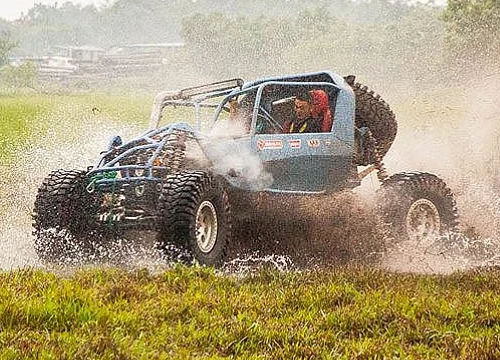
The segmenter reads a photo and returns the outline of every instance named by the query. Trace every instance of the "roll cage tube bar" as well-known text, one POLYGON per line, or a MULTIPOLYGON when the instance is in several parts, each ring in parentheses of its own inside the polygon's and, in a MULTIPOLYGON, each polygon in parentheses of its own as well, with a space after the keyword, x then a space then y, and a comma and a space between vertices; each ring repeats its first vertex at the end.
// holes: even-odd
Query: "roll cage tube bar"
MULTIPOLYGON (((345 80, 341 76, 327 71, 304 74, 299 77, 295 75, 291 76, 285 76, 262 79, 248 83, 239 78, 217 82, 205 85, 187 88, 176 91, 167 91, 161 92, 155 97, 151 113, 148 131, 158 128, 163 108, 167 105, 190 106, 194 106, 197 113, 200 107, 216 107, 216 105, 201 104, 204 100, 219 96, 230 95, 230 97, 252 91, 268 84, 299 84, 311 86, 312 85, 327 85, 336 87, 339 90, 343 90, 345 85, 345 80), (320 81, 312 81, 306 79, 317 79, 320 81), (205 95, 203 96, 192 99, 197 95, 205 95)), ((213 123, 215 122, 227 99, 223 99, 216 112, 213 123)), ((258 95, 257 93, 255 104, 259 104, 262 92, 261 89, 258 95)), ((254 107, 254 115, 256 110, 254 107)))
POLYGON ((244 81, 238 78, 195 87, 186 88, 178 91, 166 91, 158 93, 153 102, 148 131, 158 128, 161 117, 161 112, 166 105, 190 106, 194 106, 197 112, 199 111, 199 107, 217 107, 213 105, 200 104, 207 99, 227 94, 242 88, 244 81), (198 95, 205 95, 200 97, 195 97, 198 95))

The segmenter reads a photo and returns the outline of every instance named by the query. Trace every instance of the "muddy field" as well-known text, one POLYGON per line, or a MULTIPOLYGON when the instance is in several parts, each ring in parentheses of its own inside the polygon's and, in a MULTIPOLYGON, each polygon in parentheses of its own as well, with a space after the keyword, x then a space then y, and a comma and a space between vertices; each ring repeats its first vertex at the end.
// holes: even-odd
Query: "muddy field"
MULTIPOLYGON (((245 270, 264 263, 282 270, 341 263, 360 262, 397 271, 444 273, 480 266, 498 265, 500 261, 497 257, 500 222, 500 199, 497 186, 497 162, 496 157, 499 109, 494 100, 500 89, 493 85, 486 87, 457 87, 452 92, 443 90, 425 94, 411 101, 393 96, 393 109, 397 115, 400 129, 396 141, 386 157, 385 163, 389 173, 411 170, 427 171, 439 174, 448 184, 456 195, 460 216, 460 233, 452 234, 430 248, 424 249, 407 248, 405 244, 386 243, 384 233, 374 210, 374 193, 379 186, 374 174, 365 179, 361 187, 350 193, 342 193, 328 198, 276 199, 271 201, 279 207, 268 208, 265 201, 254 205, 263 213, 258 224, 241 223, 237 229, 239 242, 247 244, 243 247, 235 247, 227 267, 232 270, 245 270), (437 95, 443 100, 436 102, 437 95)), ((97 158, 99 149, 105 149, 110 137, 118 133, 126 139, 141 133, 143 129, 138 125, 125 125, 114 120, 114 115, 105 110, 97 114, 84 106, 63 105, 46 115, 51 126, 48 132, 38 132, 26 148, 17 153, 15 162, 1 168, 0 205, 4 214, 0 220, 0 269, 12 269, 40 265, 34 252, 31 224, 32 206, 37 189, 44 177, 51 171, 59 168, 72 169, 90 166, 97 158)), ((163 267, 165 263, 151 246, 154 235, 133 233, 107 249, 108 256, 104 263, 136 267, 163 267)))

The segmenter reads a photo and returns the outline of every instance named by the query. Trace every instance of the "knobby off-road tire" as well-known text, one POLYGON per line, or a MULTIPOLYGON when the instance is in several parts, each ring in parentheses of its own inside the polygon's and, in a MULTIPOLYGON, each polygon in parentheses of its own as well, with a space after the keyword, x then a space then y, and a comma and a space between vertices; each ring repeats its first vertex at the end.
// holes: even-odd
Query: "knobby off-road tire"
POLYGON ((56 170, 49 174, 44 180, 38 191, 35 201, 33 215, 34 237, 34 247, 41 261, 47 263, 64 263, 77 261, 92 254, 92 247, 89 240, 95 228, 91 215, 97 206, 95 200, 86 190, 88 182, 85 171, 73 170, 56 170))
MULTIPOLYGON (((397 123, 395 115, 388 105, 380 96, 359 83, 351 85, 354 91, 356 99, 355 124, 357 128, 368 127, 371 132, 373 137, 376 141, 376 146, 379 158, 383 158, 390 148, 397 134, 397 123)), ((369 156, 356 158, 357 165, 368 165, 374 162, 373 158, 369 156)), ((366 153, 372 153, 371 149, 364 149, 366 153)))
POLYGON ((185 160, 186 144, 186 133, 178 131, 174 131, 169 137, 166 142, 164 148, 164 161, 167 168, 170 174, 175 173, 183 169, 185 166, 186 158, 185 160))
POLYGON ((452 193, 443 180, 433 174, 418 172, 396 174, 387 179, 382 185, 379 191, 379 206, 383 220, 387 223, 390 236, 395 242, 409 244, 413 247, 423 250, 433 245, 439 238, 456 230, 458 223, 458 217, 456 203, 452 193))
POLYGON ((202 171, 186 171, 167 176, 165 180, 159 202, 159 216, 158 239, 160 248, 169 251, 174 246, 187 251, 200 265, 219 267, 226 258, 228 246, 232 236, 231 219, 231 211, 227 193, 222 182, 209 173, 202 171))

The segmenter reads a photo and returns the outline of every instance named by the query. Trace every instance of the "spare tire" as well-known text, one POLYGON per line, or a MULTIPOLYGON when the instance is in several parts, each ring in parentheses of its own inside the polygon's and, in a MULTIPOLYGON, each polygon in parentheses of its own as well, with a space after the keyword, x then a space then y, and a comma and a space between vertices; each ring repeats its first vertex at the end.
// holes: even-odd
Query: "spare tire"
MULTIPOLYGON (((397 123, 395 115, 388 105, 380 96, 359 83, 350 84, 354 91, 356 99, 355 122, 355 126, 359 129, 364 128, 368 128, 376 142, 376 147, 380 160, 388 152, 397 134, 397 123)), ((374 156, 358 156, 356 160, 357 165, 368 165, 375 162, 374 156)), ((373 149, 363 149, 361 151, 366 154, 372 153, 373 149)), ((369 142, 363 142, 363 147, 370 146, 369 142)))

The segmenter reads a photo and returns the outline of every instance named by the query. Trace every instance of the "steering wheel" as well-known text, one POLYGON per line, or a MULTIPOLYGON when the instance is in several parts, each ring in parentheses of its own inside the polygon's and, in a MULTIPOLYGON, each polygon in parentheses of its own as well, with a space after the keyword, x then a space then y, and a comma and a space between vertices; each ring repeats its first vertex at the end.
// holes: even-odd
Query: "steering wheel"
POLYGON ((267 111, 261 106, 259 106, 259 111, 257 117, 257 122, 256 126, 257 130, 256 133, 283 133, 283 128, 281 124, 270 115, 268 111, 267 111))

